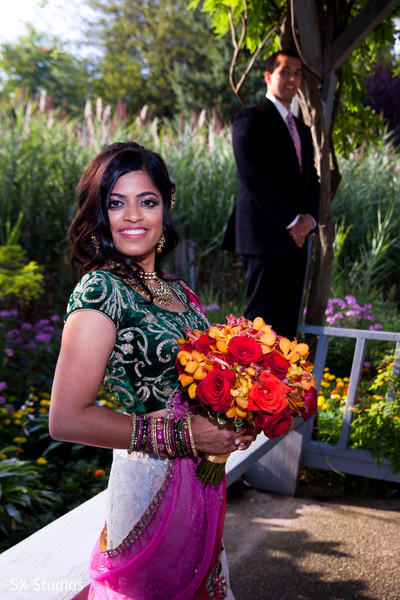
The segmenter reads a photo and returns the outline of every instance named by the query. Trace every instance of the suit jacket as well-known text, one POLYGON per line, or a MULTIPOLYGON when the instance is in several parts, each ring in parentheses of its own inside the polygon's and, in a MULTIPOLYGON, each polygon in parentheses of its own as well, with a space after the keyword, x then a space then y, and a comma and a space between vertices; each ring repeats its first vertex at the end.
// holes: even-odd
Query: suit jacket
POLYGON ((262 254, 275 255, 289 254, 297 248, 286 228, 299 213, 308 213, 318 220, 319 193, 318 177, 314 164, 314 155, 310 129, 299 120, 295 118, 302 145, 302 172, 300 168, 291 135, 279 112, 270 100, 266 99, 260 103, 240 109, 233 121, 233 146, 238 172, 238 193, 236 205, 229 221, 223 244, 224 249, 235 251, 239 254, 258 255, 262 254))

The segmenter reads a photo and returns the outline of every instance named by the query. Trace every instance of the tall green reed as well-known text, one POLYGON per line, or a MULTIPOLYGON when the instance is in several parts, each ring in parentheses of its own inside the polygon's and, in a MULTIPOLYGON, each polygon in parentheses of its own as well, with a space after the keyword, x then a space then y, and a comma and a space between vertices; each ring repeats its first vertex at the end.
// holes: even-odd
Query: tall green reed
POLYGON ((342 295, 349 292, 357 294, 361 301, 366 301, 373 296, 391 296, 400 303, 400 285, 398 275, 398 259, 400 250, 400 159, 391 146, 385 143, 383 137, 381 146, 358 150, 349 160, 340 159, 340 168, 342 175, 342 181, 333 202, 333 217, 337 225, 335 244, 335 263, 333 283, 333 295, 342 295))

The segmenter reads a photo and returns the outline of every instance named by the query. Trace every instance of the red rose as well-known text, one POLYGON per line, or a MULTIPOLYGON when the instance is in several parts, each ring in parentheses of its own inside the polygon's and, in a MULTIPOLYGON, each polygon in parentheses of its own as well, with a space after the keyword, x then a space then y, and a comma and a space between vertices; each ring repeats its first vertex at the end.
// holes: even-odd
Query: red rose
POLYGON ((237 363, 244 364, 256 363, 262 360, 263 356, 262 350, 260 344, 250 337, 239 336, 235 336, 230 339, 228 344, 229 352, 237 363))
POLYGON ((281 380, 285 378, 290 365, 289 361, 282 356, 278 352, 274 351, 264 356, 264 364, 265 368, 269 368, 272 374, 279 378, 281 380))
POLYGON ((312 415, 317 413, 317 399, 318 395, 315 387, 312 387, 307 390, 305 390, 304 395, 304 406, 302 410, 302 415, 304 420, 306 420, 312 415))
POLYGON ((194 342, 194 346, 197 351, 201 353, 207 353, 207 352, 210 348, 210 344, 215 343, 215 340, 212 338, 207 334, 203 334, 194 342))
POLYGON ((203 380, 199 382, 196 388, 196 394, 200 400, 202 402, 209 405, 213 410, 217 411, 226 412, 231 407, 231 389, 235 383, 235 373, 230 370, 214 368, 203 380))
POLYGON ((285 394, 291 391, 291 388, 283 383, 275 376, 267 372, 263 372, 250 390, 249 395, 249 399, 248 410, 253 411, 258 411, 260 410, 268 414, 277 414, 283 411, 287 406, 285 394))
POLYGON ((266 415, 260 412, 255 415, 255 424, 258 434, 261 430, 270 440, 288 432, 292 424, 292 415, 290 410, 287 408, 277 415, 266 415))

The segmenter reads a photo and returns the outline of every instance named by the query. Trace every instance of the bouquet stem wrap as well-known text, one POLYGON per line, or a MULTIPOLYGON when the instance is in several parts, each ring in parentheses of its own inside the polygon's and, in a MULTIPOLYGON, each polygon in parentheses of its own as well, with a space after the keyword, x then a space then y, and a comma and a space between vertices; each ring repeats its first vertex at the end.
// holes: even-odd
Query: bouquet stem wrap
POLYGON ((217 486, 220 484, 224 477, 225 473, 225 466, 230 454, 225 454, 223 455, 205 455, 201 460, 196 470, 196 477, 206 483, 211 483, 217 486))

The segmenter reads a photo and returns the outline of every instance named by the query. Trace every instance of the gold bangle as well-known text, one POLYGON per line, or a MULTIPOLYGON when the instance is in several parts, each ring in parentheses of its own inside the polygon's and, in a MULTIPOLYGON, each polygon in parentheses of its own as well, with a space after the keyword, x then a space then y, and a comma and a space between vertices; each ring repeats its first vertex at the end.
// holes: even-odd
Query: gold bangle
POLYGON ((194 458, 198 459, 198 452, 195 446, 192 430, 191 419, 191 415, 187 413, 187 423, 189 435, 190 443, 191 445, 194 458))
POLYGON ((158 445, 157 436, 157 429, 156 431, 157 423, 157 418, 153 417, 150 418, 151 422, 151 440, 153 448, 153 452, 157 455, 159 455, 158 445))
POLYGON ((131 434, 130 443, 127 451, 130 456, 133 453, 135 444, 136 431, 137 425, 137 420, 136 415, 131 415, 131 434))

